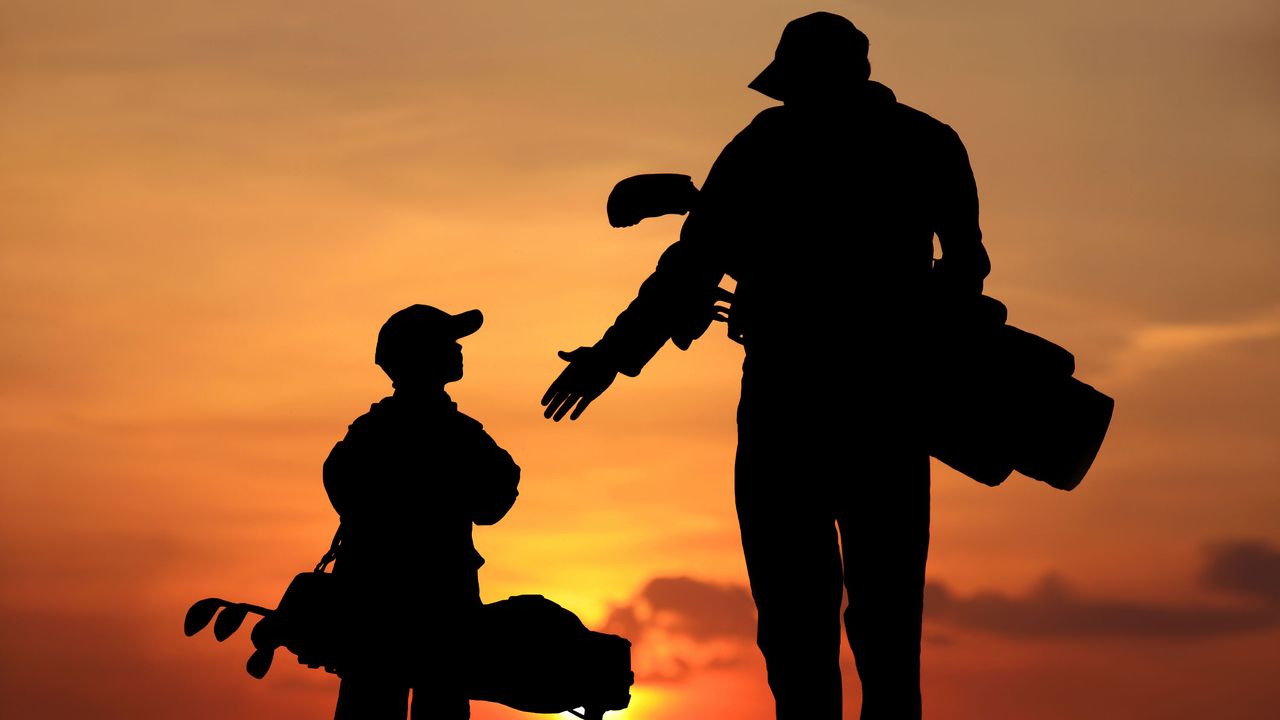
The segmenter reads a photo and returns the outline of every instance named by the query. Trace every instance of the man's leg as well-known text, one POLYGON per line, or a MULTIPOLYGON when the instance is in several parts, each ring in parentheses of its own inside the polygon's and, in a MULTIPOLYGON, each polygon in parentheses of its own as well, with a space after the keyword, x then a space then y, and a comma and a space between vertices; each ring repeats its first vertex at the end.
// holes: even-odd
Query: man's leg
POLYGON ((752 445, 750 434, 740 436, 736 473, 736 501, 750 585, 758 610, 758 643, 764 655, 779 720, 839 720, 841 713, 841 691, 839 665, 839 610, 842 592, 839 550, 831 504, 815 488, 830 480, 799 469, 805 464, 795 452, 805 450, 774 436, 752 445))
POLYGON ((839 519, 849 603, 845 616, 846 628, 863 689, 862 720, 909 720, 921 717, 920 676, 920 647, 923 592, 929 536, 929 458, 923 449, 894 448, 881 444, 884 453, 869 448, 866 469, 850 486, 848 497, 842 500, 839 519))

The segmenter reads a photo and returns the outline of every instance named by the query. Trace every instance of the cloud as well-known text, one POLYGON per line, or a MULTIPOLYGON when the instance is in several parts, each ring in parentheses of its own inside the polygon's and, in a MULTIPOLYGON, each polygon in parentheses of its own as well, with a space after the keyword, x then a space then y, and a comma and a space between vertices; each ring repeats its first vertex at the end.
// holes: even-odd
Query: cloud
POLYGON ((1141 377, 1156 369, 1181 362, 1198 355, 1252 342, 1271 340, 1280 336, 1280 307, 1271 307, 1250 316, 1227 321, 1206 323, 1154 324, 1138 328, 1112 359, 1113 372, 1123 379, 1141 377))
POLYGON ((622 624, 637 623, 640 615, 646 616, 649 627, 657 627, 698 640, 709 640, 719 638, 755 638, 755 604, 747 588, 737 584, 716 584, 687 577, 659 577, 649 581, 630 604, 615 609, 608 622, 622 624))
POLYGON ((932 582, 926 586, 925 614, 928 621, 1015 637, 1111 637, 1189 639, 1260 630, 1275 626, 1280 618, 1280 551, 1261 540, 1210 545, 1201 578, 1204 588, 1252 597, 1256 602, 1245 605, 1174 605, 1090 597, 1075 591, 1063 578, 1049 574, 1026 595, 1016 596, 986 590, 964 598, 952 592, 944 583, 932 582))
MULTIPOLYGON (((954 592, 944 582, 930 581, 925 588, 925 620, 936 628, 968 629, 1019 639, 1109 638, 1187 640, 1272 629, 1280 624, 1280 548, 1261 540, 1240 540, 1207 544, 1199 579, 1203 589, 1234 598, 1218 604, 1164 603, 1095 597, 1079 591, 1059 575, 1049 574, 1023 596, 984 590, 965 597, 954 592)), ((649 580, 629 601, 613 608, 600 630, 629 638, 633 643, 633 666, 641 682, 680 682, 699 671, 736 666, 758 654, 754 644, 756 616, 753 598, 746 586, 711 582, 690 577, 660 577, 649 580)), ((932 632, 926 637, 930 642, 952 644, 952 635, 932 632)))
POLYGON ((926 617, 932 621, 1016 637, 1143 637, 1192 638, 1261 629, 1275 624, 1276 612, 1270 608, 1237 609, 1202 606, 1169 606, 1084 597, 1076 592, 1058 576, 1049 575, 1028 594, 1016 597, 994 592, 981 592, 969 597, 956 596, 943 583, 930 583, 926 589, 926 617))
POLYGON ((673 682, 683 680, 693 671, 735 666, 753 651, 756 623, 754 602, 747 588, 736 584, 720 584, 687 577, 660 577, 649 580, 632 599, 612 609, 601 630, 630 638, 634 646, 633 661, 638 679, 649 682, 673 682))
POLYGON ((1208 588, 1254 598, 1276 607, 1280 607, 1280 550, 1265 542, 1254 540, 1213 543, 1207 549, 1209 560, 1201 575, 1202 583, 1208 588))

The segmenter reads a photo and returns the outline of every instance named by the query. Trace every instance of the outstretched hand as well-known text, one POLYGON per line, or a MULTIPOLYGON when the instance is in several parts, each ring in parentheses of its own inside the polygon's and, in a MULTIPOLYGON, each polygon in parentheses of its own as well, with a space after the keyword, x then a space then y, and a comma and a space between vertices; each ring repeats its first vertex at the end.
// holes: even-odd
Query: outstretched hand
POLYGON ((558 422, 568 413, 571 420, 576 420, 594 400, 602 394, 613 382, 618 372, 593 348, 581 347, 571 352, 559 351, 558 356, 569 363, 544 394, 541 403, 545 408, 544 417, 558 422))

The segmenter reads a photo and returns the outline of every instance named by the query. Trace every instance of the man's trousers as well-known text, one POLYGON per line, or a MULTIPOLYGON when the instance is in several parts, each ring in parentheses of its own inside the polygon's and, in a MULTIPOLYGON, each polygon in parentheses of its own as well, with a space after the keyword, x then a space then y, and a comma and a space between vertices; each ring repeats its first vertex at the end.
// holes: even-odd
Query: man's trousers
POLYGON ((863 686, 862 720, 911 720, 921 718, 920 647, 924 579, 929 537, 929 458, 913 417, 919 406, 909 401, 897 406, 881 397, 842 394, 853 405, 828 405, 819 414, 814 398, 803 399, 746 381, 740 409, 735 491, 746 565, 758 612, 758 643, 764 655, 779 720, 835 720, 841 716, 842 697, 839 664, 841 590, 849 591, 845 627, 863 686))

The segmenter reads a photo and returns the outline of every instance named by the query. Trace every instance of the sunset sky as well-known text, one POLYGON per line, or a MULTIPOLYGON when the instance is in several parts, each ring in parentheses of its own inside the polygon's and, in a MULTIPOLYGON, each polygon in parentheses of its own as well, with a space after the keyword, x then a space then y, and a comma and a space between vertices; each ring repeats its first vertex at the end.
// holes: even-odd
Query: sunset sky
MULTIPOLYGON (((623 378, 575 424, 544 422, 537 400, 563 365, 554 352, 596 341, 680 229, 675 217, 613 231, 603 203, 615 180, 638 172, 686 171, 699 183, 723 145, 770 101, 745 86, 769 61, 786 21, 820 8, 845 14, 871 37, 872 77, 960 132, 974 164, 992 270, 986 291, 1009 305, 1011 323, 1071 349, 1081 378, 1118 400, 1111 432, 1091 475, 1069 495, 1017 475, 993 490, 936 465, 923 668, 925 715, 933 720, 1262 718, 1280 706, 1280 260, 1275 217, 1280 191, 1280 6, 1272 0, 709 2, 333 0, 0 0, 0 571, 0 716, 17 719, 330 718, 338 679, 297 665, 283 650, 265 681, 246 676, 247 631, 221 644, 180 632, 186 606, 209 594, 273 605, 292 576, 313 566, 338 523, 321 487, 320 464, 351 421, 391 388, 371 359, 378 326, 410 303, 485 311, 485 327, 465 342, 466 378, 449 391, 523 467, 520 499, 503 523, 476 531, 484 599, 543 593, 596 627, 631 636, 638 676, 629 719, 772 718, 733 510, 732 468, 741 348, 715 327, 687 353, 668 346, 637 379, 623 378)), ((473 718, 515 718, 519 713, 475 702, 473 718)), ((858 683, 848 667, 846 715, 855 716, 858 683)))

